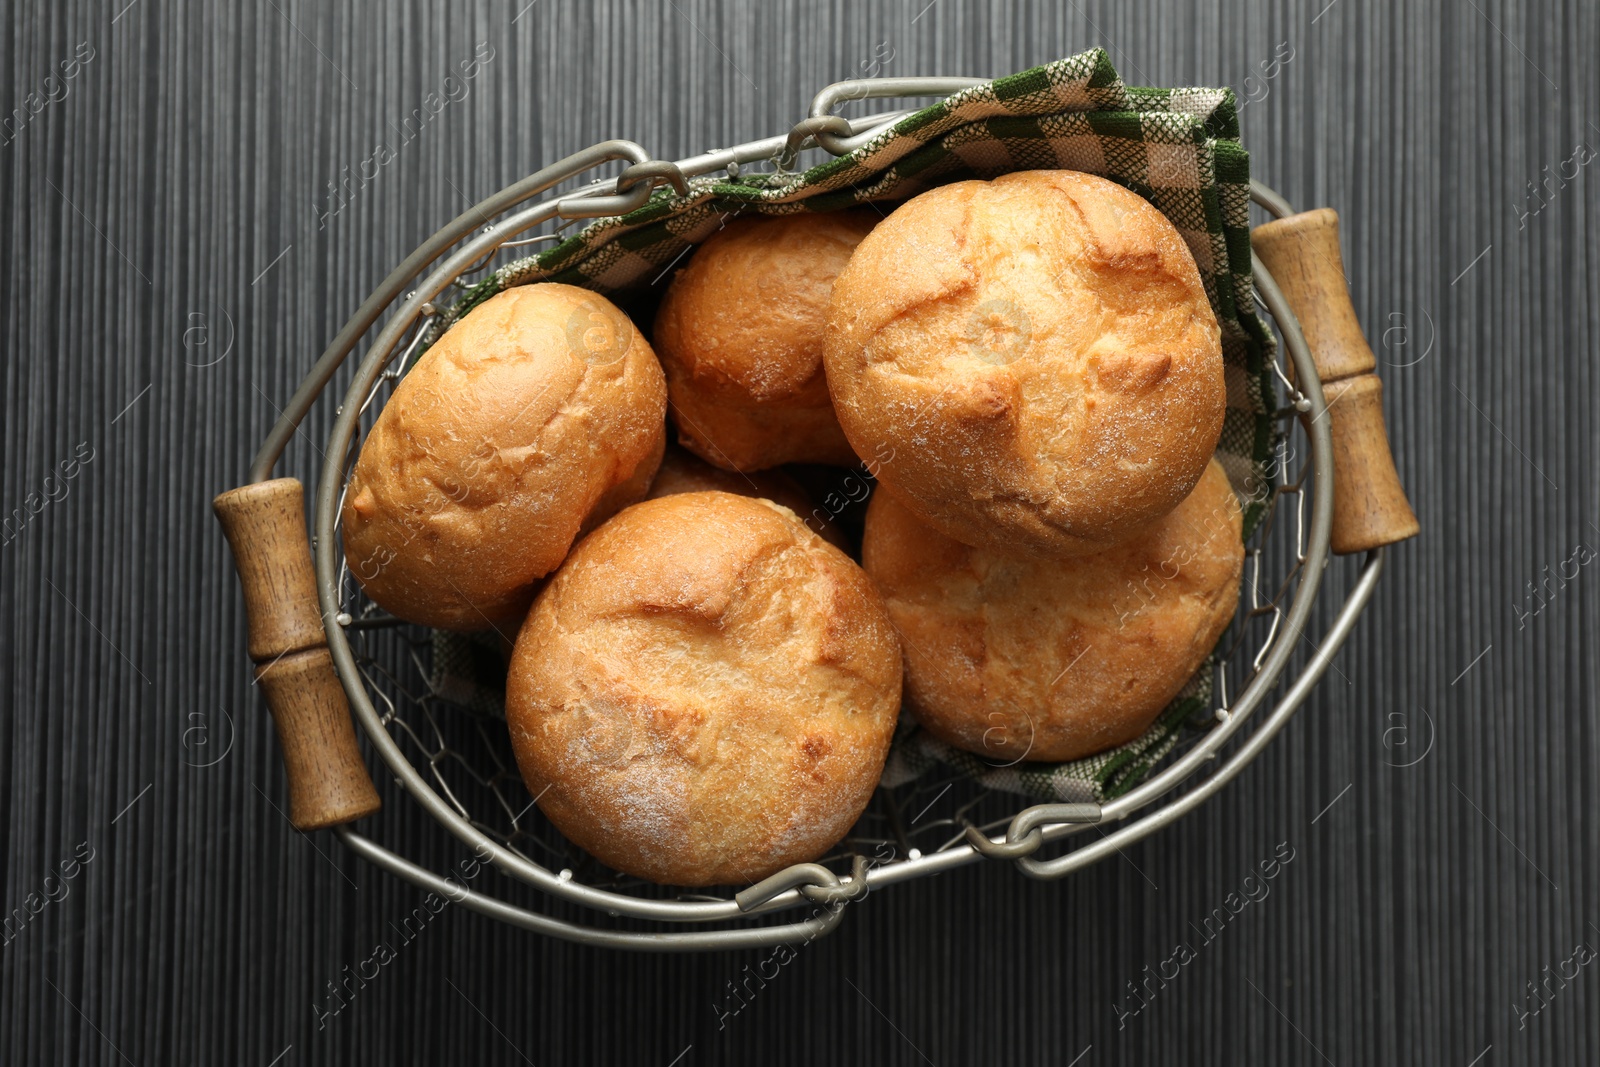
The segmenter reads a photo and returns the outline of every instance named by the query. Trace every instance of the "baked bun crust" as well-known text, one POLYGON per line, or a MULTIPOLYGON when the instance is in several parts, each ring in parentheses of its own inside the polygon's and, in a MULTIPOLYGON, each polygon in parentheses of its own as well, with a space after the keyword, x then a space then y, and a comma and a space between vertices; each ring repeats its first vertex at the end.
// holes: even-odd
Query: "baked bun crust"
POLYGON ((442 337, 401 380, 364 443, 348 486, 341 520, 348 567, 374 601, 396 615, 425 625, 453 630, 513 629, 531 603, 535 582, 559 565, 578 534, 646 493, 665 446, 665 382, 651 348, 623 313, 602 296, 573 286, 545 282, 508 289, 476 307, 442 337))
POLYGON ((770 500, 794 512, 811 530, 848 554, 852 549, 838 524, 825 520, 808 492, 794 477, 778 469, 743 473, 713 467, 682 449, 672 447, 667 450, 648 492, 648 499, 691 492, 717 491, 770 500))
POLYGON ((703 243, 671 282, 656 317, 653 338, 666 373, 674 422, 681 445, 716 467, 751 472, 794 461, 854 466, 857 460, 834 415, 822 361, 825 321, 834 280, 879 216, 869 210, 737 219, 703 243))
POLYGON ((1134 538, 1094 556, 1047 561, 1002 556, 961 544, 920 522, 893 493, 880 488, 869 505, 863 548, 864 566, 884 596, 906 650, 906 707, 931 734, 955 746, 998 760, 1068 761, 1121 745, 1141 735, 1202 665, 1232 618, 1237 605, 1243 555, 1239 504, 1220 465, 1212 461, 1190 494, 1176 509, 1134 538))
POLYGON ((861 242, 834 287, 825 348, 826 370, 841 427, 859 455, 890 456, 877 473, 923 521, 966 544, 1045 558, 1090 554, 1131 535, 1176 506, 1197 483, 1220 437, 1226 401, 1219 329, 1190 251, 1172 224, 1143 198, 1103 178, 1069 171, 1027 171, 937 187, 904 203, 861 242))
POLYGON ((898 639, 879 596, 859 566, 806 529, 791 512, 767 501, 718 492, 695 492, 646 501, 625 510, 583 541, 541 591, 518 636, 508 678, 507 715, 519 767, 544 813, 568 838, 614 869, 660 882, 689 886, 753 882, 791 864, 815 859, 846 834, 868 802, 882 772, 899 706, 901 667, 898 639))

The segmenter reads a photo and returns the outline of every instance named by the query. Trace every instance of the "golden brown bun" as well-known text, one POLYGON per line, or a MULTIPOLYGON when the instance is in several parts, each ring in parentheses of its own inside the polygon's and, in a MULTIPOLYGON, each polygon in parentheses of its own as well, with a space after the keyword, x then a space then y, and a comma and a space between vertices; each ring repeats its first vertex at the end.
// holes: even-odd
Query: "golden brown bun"
POLYGON ((1168 219, 1139 196, 1102 178, 1070 171, 1029 171, 937 187, 904 203, 862 241, 835 285, 826 344, 827 375, 841 425, 859 455, 880 457, 879 475, 921 519, 966 544, 1049 559, 1093 553, 1132 534, 1177 505, 1194 486, 1219 440, 1226 401, 1219 330, 1190 251, 1168 219))
POLYGON ((459 630, 514 627, 532 599, 535 582, 559 565, 579 531, 644 495, 665 447, 665 383, 653 351, 631 322, 605 298, 577 287, 548 283, 515 287, 486 300, 447 332, 401 380, 363 445, 349 484, 342 517, 346 561, 370 598, 395 615, 430 626, 459 630))
POLYGON ((828 520, 801 484, 788 474, 778 469, 745 473, 723 470, 707 464, 686 451, 675 447, 668 449, 650 488, 648 499, 690 492, 718 491, 771 500, 794 512, 814 532, 847 553, 851 550, 849 542, 837 524, 828 520))
POLYGON ((1075 759, 1125 743, 1142 734, 1196 672, 1229 623, 1237 604, 1243 555, 1240 508, 1220 464, 1211 461, 1193 492, 1172 512, 1131 540, 1093 556, 1051 561, 1004 557, 954 541, 918 521, 892 492, 879 488, 869 506, 863 549, 864 566, 884 596, 906 650, 906 707, 931 734, 953 745, 1001 761, 1075 759))
POLYGON ((853 466, 857 460, 835 418, 822 363, 824 325, 833 282, 878 216, 872 212, 846 212, 746 218, 733 221, 701 245, 670 284, 656 317, 653 337, 667 377, 671 408, 680 443, 713 465, 730 470, 753 471, 793 461, 853 466))
POLYGON ((814 860, 847 833, 868 802, 882 771, 897 716, 901 679, 899 643, 880 598, 862 570, 777 504, 720 492, 695 492, 646 501, 623 511, 582 542, 540 593, 517 639, 507 685, 507 715, 519 767, 541 808, 562 833, 612 868, 661 882, 688 886, 751 882, 793 863, 814 860))

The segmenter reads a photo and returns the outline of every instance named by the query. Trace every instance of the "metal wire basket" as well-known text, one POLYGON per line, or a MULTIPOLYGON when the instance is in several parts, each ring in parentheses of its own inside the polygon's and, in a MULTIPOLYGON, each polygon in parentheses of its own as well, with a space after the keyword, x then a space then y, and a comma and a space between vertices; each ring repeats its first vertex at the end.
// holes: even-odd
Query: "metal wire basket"
MULTIPOLYGON (((847 903, 877 888, 985 860, 1009 862, 1030 878, 1053 879, 1086 867, 1169 825, 1216 793, 1263 749, 1317 684, 1371 596, 1383 566, 1383 546, 1416 532, 1402 520, 1336 514, 1335 491, 1381 497, 1399 492, 1386 441, 1361 418, 1329 417, 1322 379, 1290 300, 1260 258, 1253 259, 1258 300, 1276 322, 1290 366, 1275 366, 1283 428, 1265 514, 1247 545, 1243 602, 1220 655, 1210 726, 1192 730, 1148 779, 1106 803, 1021 803, 958 775, 930 776, 878 793, 851 835, 824 861, 797 865, 735 893, 687 893, 616 875, 569 845, 540 814, 517 772, 504 722, 447 701, 430 688, 430 632, 382 613, 351 581, 338 545, 338 525, 348 468, 369 418, 416 351, 437 333, 448 296, 502 251, 549 238, 536 228, 635 211, 664 183, 683 191, 688 177, 769 163, 788 168, 800 152, 815 146, 840 156, 911 112, 902 110, 849 119, 831 113, 842 100, 942 96, 977 84, 975 79, 902 78, 849 81, 822 90, 807 117, 788 133, 668 163, 628 140, 599 143, 517 182, 458 216, 395 269, 342 329, 286 407, 253 461, 249 484, 216 501, 245 587, 253 656, 283 743, 291 790, 291 819, 302 829, 331 827, 346 846, 383 869, 459 904, 522 928, 585 943, 646 950, 699 950, 807 941, 836 927, 847 903), (349 825, 378 808, 346 706, 391 775, 423 810, 474 852, 472 877, 436 874, 349 825), (339 406, 314 499, 314 587, 308 559, 299 482, 270 476, 289 439, 360 338, 392 308, 339 406), (1366 555, 1340 609, 1296 675, 1284 677, 1322 585, 1332 537, 1340 552, 1360 548, 1366 555), (522 203, 614 160, 625 164, 620 174, 523 208, 522 203), (479 867, 503 873, 494 893, 477 886, 479 867), (1357 532, 1338 544, 1336 519, 1357 532)), ((1294 270, 1293 292, 1311 331, 1335 348, 1349 299, 1311 284, 1326 262, 1331 213, 1296 216, 1275 192, 1252 182, 1252 199, 1285 222, 1274 255, 1294 270)), ((1369 375, 1346 361, 1337 367, 1341 385, 1369 375)))

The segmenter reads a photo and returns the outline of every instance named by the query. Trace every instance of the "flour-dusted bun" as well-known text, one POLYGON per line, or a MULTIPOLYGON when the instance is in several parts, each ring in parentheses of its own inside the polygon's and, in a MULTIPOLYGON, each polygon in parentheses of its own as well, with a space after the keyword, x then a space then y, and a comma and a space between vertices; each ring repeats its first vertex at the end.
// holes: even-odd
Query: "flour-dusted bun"
POLYGON ((791 864, 818 858, 847 833, 866 805, 882 772, 899 705, 902 660, 894 629, 873 584, 849 558, 806 529, 790 511, 768 501, 718 492, 694 492, 649 500, 626 509, 584 540, 542 589, 517 638, 507 685, 507 714, 514 750, 525 781, 545 813, 568 838, 613 868, 660 882, 690 886, 752 882, 791 864))
POLYGON ((1219 330, 1191 253, 1172 224, 1143 198, 1105 179, 1070 171, 1028 171, 937 187, 904 203, 862 241, 834 287, 826 345, 826 370, 841 425, 858 455, 883 458, 877 473, 921 519, 966 544, 1047 558, 1090 554, 1127 537, 1178 505, 1198 480, 1220 437, 1226 400, 1219 330))
POLYGON ((347 565, 373 600, 396 615, 426 625, 454 630, 513 629, 531 602, 535 583, 561 563, 578 533, 645 494, 665 448, 665 379, 650 347, 624 314, 602 296, 576 287, 547 282, 512 288, 485 301, 447 332, 402 379, 368 435, 351 476, 341 517, 347 565))
POLYGON ((823 336, 832 285, 856 246, 879 216, 870 210, 736 219, 701 245, 670 284, 655 320, 653 338, 667 376, 672 414, 681 444, 710 463, 723 469, 753 471, 795 461, 853 466, 857 460, 835 417, 822 364, 823 336))
POLYGON ((851 551, 849 542, 837 523, 829 518, 828 513, 817 507, 804 487, 790 475, 780 470, 745 472, 730 471, 713 467, 681 449, 674 447, 667 450, 648 494, 649 499, 689 492, 719 491, 771 500, 794 512, 812 530, 843 551, 851 551))
POLYGON ((1243 556, 1240 508, 1221 467, 1213 460, 1188 498, 1144 532, 1099 554, 1053 561, 1007 557, 961 544, 926 526, 881 487, 871 500, 863 546, 864 566, 884 596, 906 650, 906 707, 934 737, 1000 762, 1072 760, 1125 743, 1141 735, 1201 666, 1236 611, 1243 556))

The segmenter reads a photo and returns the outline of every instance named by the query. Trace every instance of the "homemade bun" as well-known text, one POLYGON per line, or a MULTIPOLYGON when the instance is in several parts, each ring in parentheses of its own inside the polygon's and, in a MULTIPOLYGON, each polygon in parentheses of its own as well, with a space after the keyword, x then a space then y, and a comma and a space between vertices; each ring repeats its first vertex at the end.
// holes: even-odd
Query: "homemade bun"
POLYGON ((726 469, 752 471, 794 461, 854 466, 857 460, 834 415, 822 362, 823 334, 832 285, 856 245, 879 217, 869 210, 736 219, 701 245, 671 282, 656 317, 653 338, 666 373, 672 412, 680 443, 711 464, 726 469))
POLYGON ((861 242, 834 287, 825 347, 827 376, 841 426, 858 454, 886 457, 876 473, 919 518, 965 544, 1046 558, 1091 554, 1133 534, 1183 501, 1203 472, 1221 433, 1226 400, 1219 329, 1191 253, 1172 224, 1143 198, 1103 178, 1069 171, 1027 171, 937 187, 904 203, 861 242))
POLYGON ((1048 561, 1006 557, 959 543, 918 521, 893 493, 880 488, 869 505, 863 548, 864 566, 884 596, 906 651, 906 707, 931 734, 953 745, 998 760, 1072 760, 1123 744, 1144 732, 1200 667, 1235 614, 1243 559, 1240 508, 1220 464, 1211 461, 1193 491, 1177 508, 1134 538, 1094 556, 1048 561))
POLYGON ((790 511, 770 502, 721 492, 695 492, 646 501, 626 509, 583 541, 541 591, 518 636, 508 678, 506 709, 513 745, 525 782, 547 816, 568 838, 616 870, 661 882, 690 886, 753 882, 789 865, 818 858, 847 833, 866 805, 880 777, 897 716, 901 679, 900 646, 883 604, 868 578, 848 557, 807 530, 790 511))
POLYGON ((680 448, 669 447, 649 489, 648 499, 691 492, 717 491, 770 500, 792 511, 813 531, 843 551, 850 552, 849 543, 837 524, 826 519, 803 486, 792 476, 780 470, 769 470, 744 473, 713 467, 680 448))
POLYGON ((625 315, 601 295, 560 283, 517 286, 486 300, 441 337, 400 381, 367 437, 350 479, 341 517, 347 565, 373 601, 396 615, 425 625, 458 631, 516 626, 531 601, 535 582, 559 565, 578 533, 645 494, 665 446, 665 382, 652 350, 625 315))

